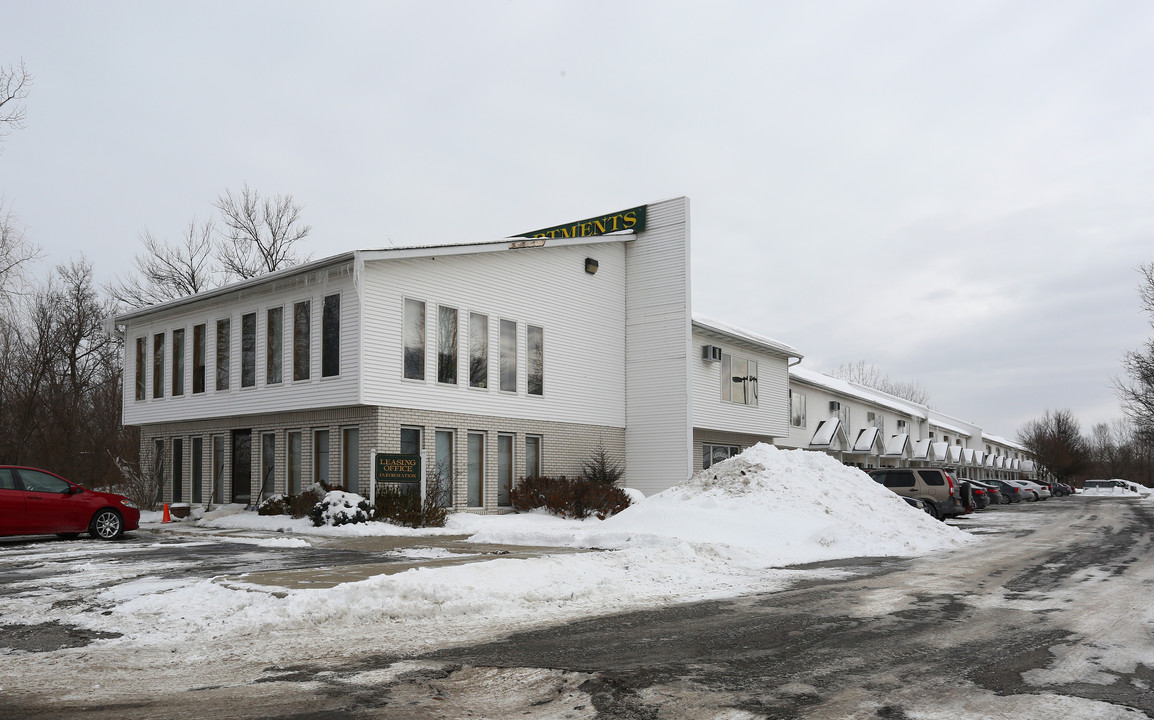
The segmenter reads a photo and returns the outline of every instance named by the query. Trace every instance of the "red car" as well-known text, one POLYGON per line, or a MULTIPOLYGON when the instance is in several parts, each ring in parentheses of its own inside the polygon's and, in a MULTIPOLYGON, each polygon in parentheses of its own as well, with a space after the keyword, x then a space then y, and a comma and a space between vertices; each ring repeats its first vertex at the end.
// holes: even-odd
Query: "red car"
POLYGON ((127 530, 136 530, 139 525, 140 511, 136 504, 124 496, 87 489, 44 470, 24 467, 0 466, 0 536, 51 534, 74 536, 86 532, 95 538, 110 540, 118 538, 127 530))

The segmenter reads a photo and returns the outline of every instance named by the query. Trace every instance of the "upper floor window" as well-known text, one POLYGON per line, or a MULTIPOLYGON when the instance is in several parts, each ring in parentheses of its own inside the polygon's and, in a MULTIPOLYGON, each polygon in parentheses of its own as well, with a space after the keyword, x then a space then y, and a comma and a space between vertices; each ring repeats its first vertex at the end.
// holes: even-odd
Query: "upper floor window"
POLYGON ((403 377, 408 379, 425 380, 425 302, 411 299, 405 299, 403 311, 403 377))
POLYGON ((241 388, 256 386, 256 313, 249 313, 242 316, 241 371, 241 388))
POLYGON ((527 377, 529 395, 543 395, 543 328, 530 325, 527 328, 528 360, 528 370, 527 377))
POLYGON ((847 435, 851 434, 850 419, 851 414, 849 406, 843 403, 840 406, 838 410, 838 417, 842 427, 847 435))
POLYGON ((500 320, 500 339, 499 357, 500 375, 500 391, 516 392, 517 388, 517 325, 515 321, 500 320))
POLYGON ((179 396, 184 394, 184 364, 185 342, 185 330, 182 328, 172 330, 172 396, 179 396))
POLYGON ((283 334, 283 307, 276 307, 267 309, 266 336, 266 384, 276 384, 282 382, 283 362, 282 358, 283 334))
POLYGON ((790 421, 792 426, 797 427, 806 427, 806 396, 802 393, 795 392, 790 390, 790 421))
POLYGON ((877 428, 884 437, 884 416, 880 413, 874 412, 867 412, 867 425, 877 428))
POLYGON ((469 334, 470 352, 469 383, 471 387, 482 388, 487 388, 488 370, 488 319, 486 315, 471 312, 469 334))
POLYGON ((907 421, 903 419, 898 419, 896 422, 897 434, 908 434, 908 428, 907 421))
POLYGON ((146 356, 147 352, 146 345, 146 337, 137 337, 136 342, 135 390, 135 399, 139 401, 146 399, 146 356))
POLYGON ((228 390, 230 386, 231 334, 231 321, 228 317, 217 321, 216 328, 216 387, 218 391, 228 390))
POLYGON ((302 301, 294 304, 293 331, 293 380, 307 380, 310 376, 310 357, 311 305, 310 301, 302 301))
POLYGON ((192 381, 193 385, 192 392, 196 394, 205 392, 206 386, 206 324, 200 324, 193 327, 193 374, 192 381))
POLYGON ((721 359, 722 387, 722 401, 753 406, 757 407, 757 386, 758 382, 757 373, 757 361, 742 357, 723 353, 721 359))
POLYGON ((160 333, 153 336, 154 341, 153 366, 153 398, 164 398, 164 361, 165 337, 164 333, 160 333))
POLYGON ((457 384, 458 313, 456 309, 448 307, 438 306, 438 338, 437 379, 438 383, 457 384))
POLYGON ((322 312, 322 377, 328 377, 340 375, 340 294, 324 296, 322 312))

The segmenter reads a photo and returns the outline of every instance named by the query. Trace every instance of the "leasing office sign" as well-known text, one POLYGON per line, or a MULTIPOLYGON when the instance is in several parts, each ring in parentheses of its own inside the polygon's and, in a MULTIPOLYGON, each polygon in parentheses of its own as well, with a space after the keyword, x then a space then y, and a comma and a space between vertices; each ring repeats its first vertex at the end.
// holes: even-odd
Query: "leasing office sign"
POLYGON ((646 205, 635 208, 526 233, 514 236, 528 238, 571 238, 597 236, 627 230, 640 231, 645 228, 646 216, 646 205))
POLYGON ((374 478, 377 483, 420 483, 420 455, 410 454, 398 454, 376 453, 374 461, 374 478))

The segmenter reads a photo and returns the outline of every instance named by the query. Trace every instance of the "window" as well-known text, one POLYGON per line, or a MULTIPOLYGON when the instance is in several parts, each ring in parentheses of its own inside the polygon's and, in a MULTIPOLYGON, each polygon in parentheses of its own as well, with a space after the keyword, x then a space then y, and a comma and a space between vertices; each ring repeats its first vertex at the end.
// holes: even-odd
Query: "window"
POLYGON ((458 315, 456 309, 440 306, 438 310, 438 370, 437 379, 438 383, 457 384, 457 347, 458 327, 457 323, 458 315))
POLYGON ((314 432, 314 466, 313 481, 319 483, 329 481, 329 430, 318 430, 314 432))
POLYGON ((30 469, 19 469, 18 472, 26 491, 33 492, 63 494, 69 493, 72 486, 64 480, 48 473, 30 469))
POLYGON ((359 466, 359 428, 345 428, 343 432, 342 451, 343 484, 347 491, 357 493, 360 489, 359 466))
POLYGON ((193 327, 193 376, 192 381, 193 385, 192 392, 196 394, 205 392, 206 388, 206 324, 200 324, 193 327))
POLYGON ((915 487, 915 479, 912 471, 889 471, 884 474, 884 478, 883 482, 884 486, 890 488, 915 487))
POLYGON ((881 413, 871 412, 867 412, 867 425, 877 428, 880 434, 884 436, 885 432, 884 424, 884 417, 881 413))
POLYGON ((289 431, 287 435, 287 493, 292 494, 299 494, 301 489, 302 434, 298 431, 289 431))
POLYGON ((524 476, 527 478, 536 478, 541 476, 541 446, 542 438, 539 436, 525 436, 525 443, 526 456, 525 465, 525 471, 524 476))
POLYGON ((517 388, 517 327, 516 322, 508 320, 500 320, 500 356, 499 360, 500 370, 500 391, 516 392, 517 388))
POLYGON ((323 300, 322 317, 322 377, 331 377, 339 375, 340 371, 340 294, 325 296, 323 300))
POLYGON ((165 444, 163 439, 154 439, 154 446, 153 468, 156 485, 156 493, 155 500, 158 504, 163 501, 165 466, 165 444))
POLYGON ((146 356, 147 350, 145 337, 139 337, 136 341, 135 393, 135 399, 139 401, 146 399, 146 356))
POLYGON ((261 481, 258 502, 262 502, 267 497, 275 493, 275 470, 276 436, 274 432, 262 433, 261 442, 261 481))
POLYGON ((850 417, 850 408, 848 405, 842 404, 838 411, 838 417, 845 432, 847 437, 851 436, 850 417))
POLYGON ((418 380, 425 380, 425 302, 406 298, 404 302, 403 335, 403 378, 418 380))
POLYGON ((484 433, 470 432, 468 436, 468 452, 467 503, 469 507, 483 507, 484 450, 485 437, 484 433))
POLYGON ((184 373, 185 329, 173 329, 172 338, 172 396, 179 396, 184 394, 184 373))
POLYGON ((172 466, 173 488, 172 498, 173 502, 183 502, 183 468, 184 464, 183 439, 179 438, 175 438, 172 442, 172 466))
POLYGON ((896 422, 896 430, 898 434, 908 434, 908 428, 907 421, 903 419, 898 419, 896 422))
MULTIPOLYGON (((722 397, 723 401, 757 407, 757 361, 739 356, 722 353, 721 368, 722 397)), ((802 426, 804 426, 804 395, 803 398, 803 415, 802 426)))
POLYGON ((486 315, 471 312, 469 333, 470 349, 470 387, 487 388, 488 370, 488 319, 486 315))
POLYGON ((153 398, 164 398, 164 353, 165 337, 163 333, 154 335, 153 372, 153 398))
POLYGON ((543 395, 543 328, 530 325, 527 328, 528 356, 528 395, 543 395))
POLYGON ((293 330, 293 381, 308 380, 310 376, 310 359, 311 301, 306 301, 294 303, 293 330))
POLYGON ((256 313, 249 313, 242 316, 241 371, 241 388, 255 386, 256 338, 256 313))
POLYGON ((802 393, 798 393, 790 390, 790 422, 793 427, 806 427, 806 396, 802 393))
POLYGON ((213 447, 212 468, 211 502, 220 503, 223 496, 223 490, 226 456, 226 436, 214 436, 212 440, 213 447))
POLYGON ((454 461, 453 456, 454 436, 452 430, 436 430, 435 435, 434 496, 439 507, 450 507, 452 503, 452 482, 454 474, 454 461))
POLYGON ((403 454, 416 455, 421 453, 421 436, 422 430, 419 428, 402 427, 400 433, 400 445, 399 452, 403 454))
POLYGON ((498 439, 498 486, 497 490, 498 494, 497 505, 507 507, 511 505, 510 491, 513 483, 514 471, 514 437, 509 434, 499 434, 498 439))
POLYGON ((230 369, 231 351, 230 347, 231 331, 231 322, 229 318, 217 320, 216 329, 216 387, 218 391, 228 390, 230 386, 230 369))
POLYGON ((708 468, 713 464, 723 461, 740 453, 739 446, 705 443, 703 446, 703 461, 702 465, 703 469, 708 468))
POLYGON ((191 441, 191 503, 198 504, 203 502, 203 437, 193 437, 191 441))
POLYGON ((282 382, 283 307, 276 307, 267 309, 266 336, 266 384, 277 384, 282 382))

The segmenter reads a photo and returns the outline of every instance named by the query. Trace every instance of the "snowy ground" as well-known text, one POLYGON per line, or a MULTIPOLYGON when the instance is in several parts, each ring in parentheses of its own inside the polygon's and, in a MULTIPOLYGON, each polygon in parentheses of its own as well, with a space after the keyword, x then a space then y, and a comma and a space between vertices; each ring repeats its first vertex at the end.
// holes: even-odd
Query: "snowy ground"
MULTIPOLYGON (((540 513, 498 516, 452 515, 446 529, 419 531, 376 523, 315 529, 309 521, 257 516, 228 506, 194 521, 198 527, 276 532, 276 537, 255 538, 219 537, 213 542, 250 542, 291 552, 323 536, 465 534, 476 542, 590 548, 598 551, 512 560, 497 559, 451 567, 421 568, 320 589, 288 589, 193 578, 161 579, 124 563, 103 561, 98 547, 60 583, 0 598, 0 625, 63 623, 94 631, 120 634, 85 648, 20 657, 30 674, 64 661, 75 674, 72 693, 118 695, 126 690, 98 666, 89 672, 75 660, 118 647, 133 650, 123 656, 125 679, 145 671, 171 689, 245 680, 231 660, 248 655, 257 644, 265 663, 289 665, 301 658, 346 657, 352 648, 371 648, 398 655, 498 638, 514 631, 615 612, 780 589, 802 577, 838 571, 793 569, 796 564, 863 556, 911 556, 980 542, 979 538, 914 510, 895 494, 826 455, 760 445, 608 520, 571 521, 540 513), (204 669, 191 678, 183 669, 191 659, 204 669), (93 592, 115 577, 123 581, 93 592), (170 667, 156 661, 171 654, 170 667)), ((24 553, 37 562, 70 563, 71 550, 64 545, 56 555, 42 547, 6 551, 6 560, 20 562, 12 553, 24 553)), ((159 516, 145 515, 146 526, 159 527, 159 516)))

